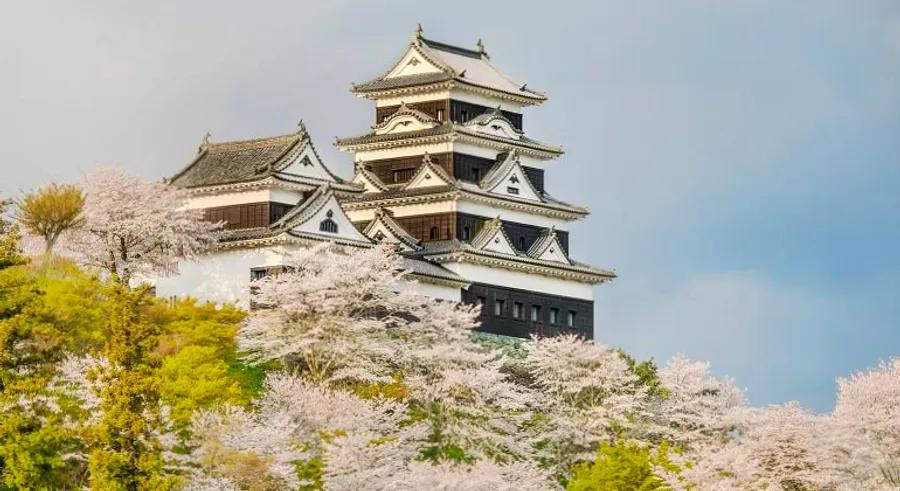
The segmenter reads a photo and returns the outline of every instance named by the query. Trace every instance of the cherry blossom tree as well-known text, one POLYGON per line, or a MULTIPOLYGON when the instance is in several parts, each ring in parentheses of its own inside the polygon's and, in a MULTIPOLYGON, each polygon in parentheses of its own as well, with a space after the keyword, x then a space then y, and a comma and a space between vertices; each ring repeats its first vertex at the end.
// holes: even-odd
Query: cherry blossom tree
POLYGON ((897 489, 900 485, 900 357, 884 363, 873 369, 857 373, 849 377, 838 379, 838 397, 831 423, 832 433, 832 445, 829 450, 834 469, 842 484, 849 488, 855 485, 867 489, 878 490, 897 489))
POLYGON ((549 338, 534 337, 526 347, 527 353, 524 363, 533 379, 537 394, 538 407, 547 424, 538 426, 538 437, 550 444, 545 446, 552 454, 544 456, 557 463, 565 472, 574 461, 590 460, 601 442, 614 442, 620 433, 633 428, 633 423, 646 417, 647 390, 638 384, 638 377, 631 371, 625 358, 617 351, 573 335, 562 335, 549 338))
POLYGON ((148 182, 117 168, 95 170, 86 176, 84 186, 86 195, 83 225, 78 233, 73 234, 70 246, 76 256, 85 264, 101 268, 127 286, 136 275, 165 275, 177 272, 178 261, 196 256, 215 242, 221 224, 204 221, 202 211, 187 208, 184 192, 162 182, 148 182))

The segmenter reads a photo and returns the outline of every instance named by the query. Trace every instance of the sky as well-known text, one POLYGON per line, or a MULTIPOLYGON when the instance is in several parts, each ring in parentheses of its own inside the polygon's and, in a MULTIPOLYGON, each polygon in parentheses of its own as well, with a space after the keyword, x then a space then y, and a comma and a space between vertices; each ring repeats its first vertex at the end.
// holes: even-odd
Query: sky
POLYGON ((78 2, 33 0, 5 5, 0 32, 0 195, 13 196, 52 180, 71 182, 96 165, 121 165, 152 180, 172 175, 190 161, 207 130, 215 142, 288 133, 303 119, 329 167, 349 178, 352 157, 331 147, 334 137, 362 134, 371 122, 373 103, 349 94, 350 84, 376 77, 400 56, 419 21, 429 38, 470 47, 481 37, 493 61, 510 76, 550 95, 547 103, 525 111, 525 129, 532 138, 563 145, 567 153, 547 169, 547 189, 557 197, 589 207, 592 215, 571 227, 574 258, 618 271, 619 279, 596 289, 596 335, 599 341, 663 363, 676 353, 711 362, 713 373, 733 377, 754 405, 775 404, 796 400, 821 413, 833 407, 836 379, 900 354, 900 3, 892 1, 481 2, 232 1, 78 2))

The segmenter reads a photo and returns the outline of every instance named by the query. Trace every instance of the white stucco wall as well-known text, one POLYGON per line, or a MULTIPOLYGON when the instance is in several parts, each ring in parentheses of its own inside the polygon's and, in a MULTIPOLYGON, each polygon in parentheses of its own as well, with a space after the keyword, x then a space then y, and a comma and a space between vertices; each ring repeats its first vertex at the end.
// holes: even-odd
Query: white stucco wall
POLYGON ((421 282, 419 281, 402 281, 401 286, 414 290, 423 295, 430 297, 444 300, 461 301, 461 290, 458 288, 421 282))
POLYGON ((190 196, 188 200, 188 208, 210 208, 215 207, 250 203, 267 202, 275 202, 287 204, 297 204, 302 197, 302 193, 299 191, 274 188, 268 189, 261 189, 249 191, 190 196))
POLYGON ((185 262, 180 265, 178 275, 156 280, 156 295, 165 298, 174 296, 181 297, 191 296, 203 301, 212 301, 218 303, 235 303, 243 307, 248 306, 250 273, 252 268, 282 265, 284 256, 283 249, 279 248, 247 250, 223 251, 204 255, 194 261, 185 262))
POLYGON ((520 272, 466 263, 444 263, 443 266, 472 282, 484 283, 512 288, 527 290, 588 300, 593 300, 593 285, 586 283, 571 281, 539 275, 520 272))

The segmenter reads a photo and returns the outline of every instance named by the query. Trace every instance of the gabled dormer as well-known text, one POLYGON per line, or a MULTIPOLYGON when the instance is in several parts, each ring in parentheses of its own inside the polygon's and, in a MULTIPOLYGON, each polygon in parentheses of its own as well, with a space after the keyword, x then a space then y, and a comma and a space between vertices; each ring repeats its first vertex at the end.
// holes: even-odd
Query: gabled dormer
POLYGON ((447 174, 443 168, 433 162, 427 153, 423 157, 422 164, 417 170, 415 174, 403 188, 407 190, 443 186, 451 186, 455 185, 455 180, 447 174))
POLYGON ((414 251, 421 250, 420 241, 409 234, 395 221, 387 210, 380 208, 375 212, 375 217, 366 227, 362 233, 375 242, 385 242, 394 244, 402 251, 414 251))
POLYGON ((397 110, 383 121, 373 126, 372 128, 375 135, 383 135, 406 132, 426 130, 440 126, 441 122, 429 115, 416 109, 412 108, 401 102, 401 104, 397 110))
POLYGON ((293 235, 302 236, 309 236, 320 239, 324 238, 370 244, 369 238, 359 232, 344 212, 335 195, 334 190, 329 183, 321 186, 301 203, 279 220, 270 226, 274 229, 282 229, 293 235))
POLYGON ((481 229, 471 242, 471 246, 476 249, 512 255, 517 255, 516 251, 510 239, 503 228, 502 221, 498 218, 488 220, 484 223, 481 229))
POLYGON ((518 152, 514 150, 505 155, 502 161, 494 166, 479 183, 479 187, 488 192, 517 198, 538 201, 542 201, 541 196, 530 180, 520 163, 518 152))
POLYGON ((567 256, 554 227, 550 227, 534 243, 527 253, 531 258, 547 261, 558 262, 566 264, 572 264, 567 256))
POLYGON ((474 49, 459 47, 425 38, 420 25, 412 37, 403 54, 396 63, 376 78, 352 86, 352 93, 374 99, 414 93, 424 93, 442 90, 461 90, 471 94, 498 98, 521 105, 539 104, 546 100, 545 95, 513 80, 498 69, 491 61, 484 44, 479 40, 474 49))
POLYGON ((330 172, 319 155, 302 121, 299 124, 300 142, 283 156, 275 165, 273 170, 279 175, 288 178, 300 177, 334 183, 342 182, 339 178, 330 172))
POLYGON ((466 122, 463 126, 473 131, 474 133, 514 140, 521 140, 523 135, 523 131, 519 130, 515 126, 502 112, 499 106, 486 111, 482 114, 466 122))
POLYGON ((387 191, 388 187, 384 183, 379 177, 369 170, 363 162, 357 162, 355 175, 351 183, 363 186, 363 194, 379 193, 387 191))

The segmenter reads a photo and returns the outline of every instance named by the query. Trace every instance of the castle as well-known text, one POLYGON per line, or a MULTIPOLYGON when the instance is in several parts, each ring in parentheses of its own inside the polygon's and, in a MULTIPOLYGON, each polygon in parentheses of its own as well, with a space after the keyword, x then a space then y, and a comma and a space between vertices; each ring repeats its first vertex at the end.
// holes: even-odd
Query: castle
POLYGON ((203 209, 207 219, 226 222, 226 234, 214 252, 182 267, 179 276, 160 279, 156 286, 158 295, 189 295, 208 300, 249 302, 249 281, 278 272, 288 251, 326 241, 349 247, 368 247, 385 240, 394 243, 417 289, 432 297, 482 305, 482 331, 519 337, 574 332, 593 338, 593 285, 613 280, 615 273, 575 261, 569 255, 569 224, 588 215, 587 209, 553 198, 544 172, 563 152, 561 148, 524 135, 523 109, 543 103, 547 96, 504 75, 492 62, 480 40, 474 50, 426 39, 419 27, 400 58, 377 78, 351 86, 356 96, 374 101, 374 123, 365 134, 337 139, 335 146, 354 155, 355 173, 349 181, 334 175, 323 162, 303 124, 291 134, 243 141, 212 143, 205 139, 193 161, 168 181, 189 192, 189 207, 203 209))

